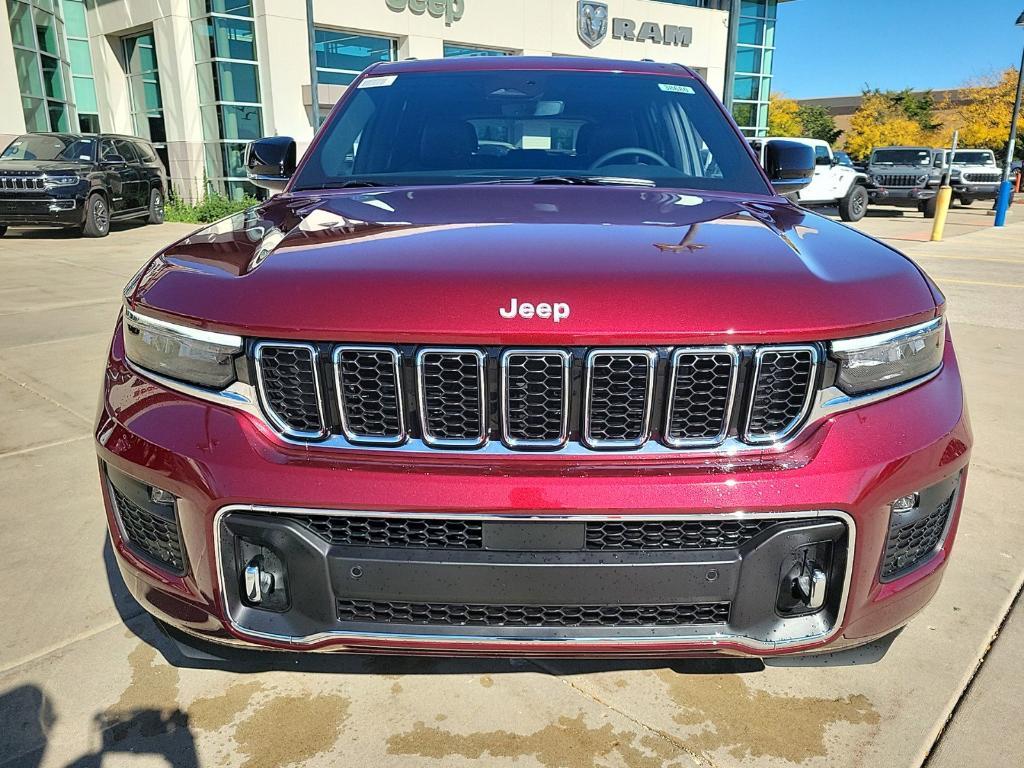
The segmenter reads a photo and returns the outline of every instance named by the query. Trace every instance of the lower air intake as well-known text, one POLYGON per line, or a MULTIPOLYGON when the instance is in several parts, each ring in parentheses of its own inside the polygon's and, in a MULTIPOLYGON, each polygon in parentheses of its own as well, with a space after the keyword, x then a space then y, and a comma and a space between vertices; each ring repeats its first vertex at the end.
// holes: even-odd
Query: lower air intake
POLYGON ((730 603, 635 605, 497 605, 446 603, 424 603, 354 600, 337 600, 338 619, 344 622, 359 622, 416 625, 505 627, 628 627, 724 624, 729 619, 730 603))

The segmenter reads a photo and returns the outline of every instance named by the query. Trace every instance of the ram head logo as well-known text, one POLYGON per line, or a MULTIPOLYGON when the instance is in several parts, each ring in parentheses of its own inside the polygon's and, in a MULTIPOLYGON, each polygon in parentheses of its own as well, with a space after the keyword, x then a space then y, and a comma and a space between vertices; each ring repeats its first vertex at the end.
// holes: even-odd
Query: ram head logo
POLYGON ((607 33, 609 16, 608 5, 602 2, 593 2, 589 0, 578 0, 578 34, 581 40, 590 48, 597 46, 605 37, 607 33))

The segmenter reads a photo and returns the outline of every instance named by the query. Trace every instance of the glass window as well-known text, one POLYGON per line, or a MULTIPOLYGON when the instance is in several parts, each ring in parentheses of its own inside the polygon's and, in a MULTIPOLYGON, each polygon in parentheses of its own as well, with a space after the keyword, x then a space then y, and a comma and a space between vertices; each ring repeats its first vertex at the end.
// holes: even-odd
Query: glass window
POLYGON ((33 12, 38 50, 60 57, 60 46, 58 42, 58 38, 56 21, 52 12, 49 13, 37 7, 33 12))
POLYGON ((260 99, 257 65, 253 64, 234 62, 217 61, 212 63, 198 65, 199 75, 200 104, 207 104, 219 101, 258 103, 260 99))
POLYGON ((70 37, 77 37, 84 38, 88 37, 86 17, 86 12, 84 0, 63 0, 61 5, 63 17, 66 27, 66 34, 70 37))
POLYGON ((236 177, 245 178, 246 170, 244 163, 244 153, 247 143, 222 143, 218 142, 204 144, 205 152, 207 175, 212 178, 236 177))
POLYGON ((23 112, 26 124, 26 129, 30 131, 49 131, 49 127, 46 109, 46 104, 42 99, 25 96, 22 99, 23 112))
POLYGON ((205 136, 219 136, 225 139, 233 139, 252 140, 260 138, 263 134, 262 119, 262 109, 254 105, 209 105, 201 108, 205 136))
POLYGON ((51 130, 65 132, 70 130, 69 112, 67 104, 53 101, 47 101, 47 110, 49 114, 50 126, 51 130))
POLYGON ((138 163, 138 157, 135 151, 133 143, 123 139, 115 139, 114 144, 117 153, 129 163, 138 163))
POLYGON ((132 143, 141 161, 151 163, 159 162, 157 155, 151 146, 143 142, 132 142, 132 143))
POLYGON ((741 7, 741 16, 756 16, 764 18, 775 18, 776 14, 776 0, 742 0, 741 7))
POLYGON ((444 42, 443 54, 445 58, 474 57, 504 56, 509 55, 508 51, 475 47, 469 46, 465 46, 444 42))
POLYGON ((96 133, 100 132, 100 124, 98 114, 84 114, 79 111, 79 130, 84 133, 96 133))
POLYGON ((382 185, 467 183, 496 180, 530 180, 542 176, 585 176, 601 183, 725 190, 764 193, 767 189, 738 136, 726 123, 713 98, 694 80, 682 77, 667 80, 629 73, 526 71, 401 73, 387 88, 360 89, 329 122, 295 182, 297 189, 314 189, 350 183, 354 179, 382 185))
POLYGON ((32 18, 32 10, 27 3, 14 0, 7 0, 8 13, 12 37, 14 45, 35 48, 35 42, 32 18))
POLYGON ((64 77, 60 60, 46 55, 40 55, 40 62, 42 70, 45 94, 48 98, 62 100, 65 98, 64 84, 64 77))
POLYGON ((757 48, 738 46, 736 54, 736 71, 742 73, 749 73, 760 74, 761 70, 761 50, 757 48))
POLYGON ((94 81, 92 78, 74 77, 74 86, 75 102, 78 112, 98 113, 98 108, 94 81))
POLYGON ((774 34, 775 22, 756 19, 741 19, 739 25, 738 41, 743 44, 773 46, 774 44, 774 34))
POLYGON ((68 44, 72 74, 92 77, 93 73, 90 48, 87 40, 69 39, 68 44))
POLYGON ((220 13, 232 15, 252 17, 251 3, 247 0, 191 0, 190 4, 191 10, 193 16, 201 16, 210 13, 220 13))
POLYGON ((145 138, 161 146, 166 142, 166 133, 159 72, 159 65, 152 31, 141 34, 123 38, 122 42, 127 70, 132 117, 135 135, 145 138))
POLYGON ((342 30, 319 28, 315 29, 315 44, 318 78, 321 83, 347 85, 353 81, 357 75, 373 63, 394 60, 396 44, 391 38, 362 35, 342 30))
POLYGON ((56 160, 89 159, 93 157, 95 139, 73 139, 50 135, 27 134, 19 137, 8 146, 0 156, 6 160, 56 160))
POLYGON ((254 27, 251 21, 236 18, 209 17, 193 21, 193 37, 196 57, 199 61, 218 57, 254 61, 256 57, 254 27))
POLYGON ((30 51, 15 49, 15 66, 22 94, 41 97, 43 93, 42 81, 38 67, 38 60, 37 55, 30 51))
POLYGON ((759 84, 760 78, 753 76, 736 76, 734 83, 734 98, 744 100, 758 100, 759 84))
POLYGON ((737 123, 741 126, 756 126, 755 111, 756 105, 751 103, 738 102, 734 102, 732 110, 733 116, 737 123))

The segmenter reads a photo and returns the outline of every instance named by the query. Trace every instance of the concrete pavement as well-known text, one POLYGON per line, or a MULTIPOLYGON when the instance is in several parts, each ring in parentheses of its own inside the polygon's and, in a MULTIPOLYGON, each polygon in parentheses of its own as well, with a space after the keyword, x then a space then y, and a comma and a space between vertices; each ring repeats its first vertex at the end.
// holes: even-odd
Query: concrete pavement
POLYGON ((0 402, 6 428, 0 432, 0 543, 5 556, 0 562, 0 650, 0 766, 135 765, 215 766, 340 765, 487 766, 895 766, 1010 765, 1024 763, 1024 747, 988 736, 996 748, 986 751, 977 744, 993 721, 1017 729, 1006 708, 1021 697, 1016 659, 1024 650, 1024 632, 1016 612, 992 646, 1024 579, 1022 404, 1014 377, 1024 358, 1024 215, 999 232, 980 205, 953 213, 945 243, 919 242, 930 224, 917 215, 868 217, 858 227, 885 238, 920 262, 946 292, 977 440, 965 510, 953 559, 936 601, 903 632, 881 663, 868 667, 800 668, 702 662, 668 663, 401 659, 352 657, 276 658, 260 673, 172 666, 173 651, 126 593, 107 548, 90 431, 104 355, 122 286, 157 247, 192 228, 184 225, 120 227, 106 240, 76 240, 51 232, 13 231, 0 241, 0 402))

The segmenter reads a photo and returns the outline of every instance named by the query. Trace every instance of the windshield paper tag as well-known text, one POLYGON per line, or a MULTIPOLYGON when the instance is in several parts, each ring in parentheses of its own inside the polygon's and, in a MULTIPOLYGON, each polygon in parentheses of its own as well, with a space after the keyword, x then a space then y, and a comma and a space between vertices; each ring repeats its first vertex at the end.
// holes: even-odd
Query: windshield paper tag
POLYGON ((695 92, 693 88, 689 86, 683 85, 663 83, 658 83, 659 89, 665 92, 676 93, 681 93, 689 95, 693 95, 695 92))
POLYGON ((363 80, 358 87, 360 89, 366 88, 387 87, 392 85, 397 80, 397 75, 389 75, 385 76, 370 77, 363 80))

